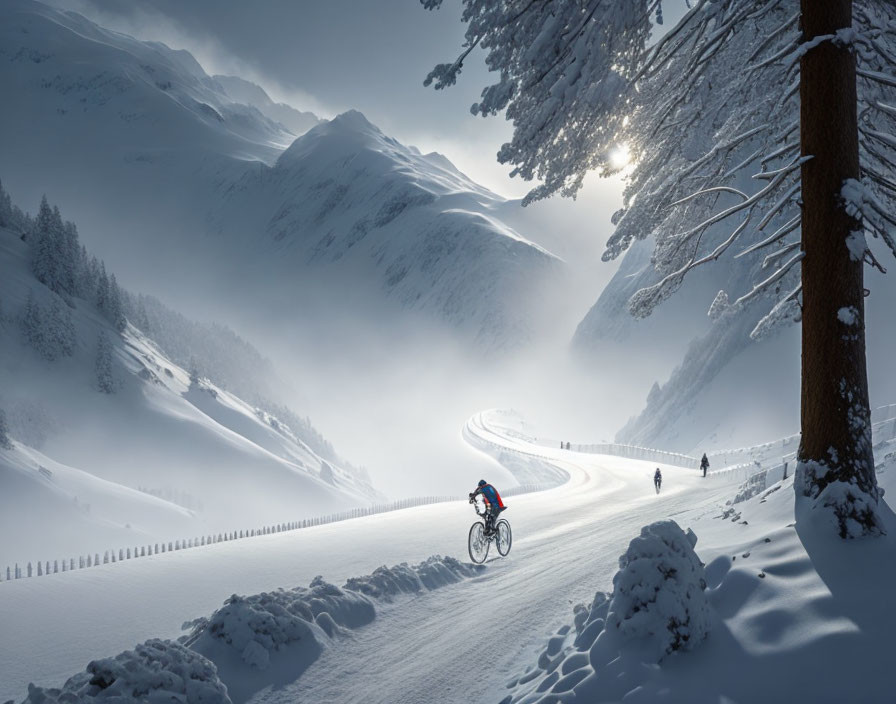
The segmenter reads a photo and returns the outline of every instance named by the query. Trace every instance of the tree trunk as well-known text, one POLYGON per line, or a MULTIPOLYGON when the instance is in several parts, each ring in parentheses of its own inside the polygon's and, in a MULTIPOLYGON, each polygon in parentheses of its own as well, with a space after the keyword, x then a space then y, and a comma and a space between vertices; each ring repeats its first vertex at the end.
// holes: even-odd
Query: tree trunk
MULTIPOLYGON (((848 247, 848 238, 863 227, 845 211, 841 190, 846 179, 860 179, 857 120, 856 63, 851 49, 825 40, 801 57, 800 106, 801 155, 813 157, 802 166, 802 343, 801 438, 796 494, 817 499, 835 512, 841 537, 877 532, 876 508, 878 496, 873 460, 865 351, 863 261, 848 247)), ((801 0, 803 42, 852 26, 852 0, 801 0)))

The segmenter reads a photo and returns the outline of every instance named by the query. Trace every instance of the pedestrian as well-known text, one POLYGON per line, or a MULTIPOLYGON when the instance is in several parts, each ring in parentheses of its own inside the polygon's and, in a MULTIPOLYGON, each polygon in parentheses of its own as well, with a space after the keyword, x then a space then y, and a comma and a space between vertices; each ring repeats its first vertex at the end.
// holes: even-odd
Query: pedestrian
POLYGON ((705 479, 709 466, 709 461, 706 454, 704 453, 701 460, 700 466, 703 472, 703 476, 705 479))

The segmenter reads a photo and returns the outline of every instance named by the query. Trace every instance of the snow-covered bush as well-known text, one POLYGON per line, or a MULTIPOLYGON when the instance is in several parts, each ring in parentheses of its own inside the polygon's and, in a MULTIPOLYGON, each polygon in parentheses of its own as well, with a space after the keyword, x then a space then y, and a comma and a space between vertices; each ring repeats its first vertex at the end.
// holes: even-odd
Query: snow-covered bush
POLYGON ((675 651, 691 650, 707 637, 711 623, 710 607, 704 592, 706 586, 703 566, 693 549, 697 538, 690 529, 686 533, 672 520, 647 525, 619 559, 620 568, 613 580, 614 593, 597 592, 590 606, 579 605, 574 608, 574 629, 566 626, 549 640, 536 665, 508 684, 512 691, 501 704, 544 704, 561 701, 560 697, 568 696, 577 701, 618 701, 643 684, 663 658, 675 651))
POLYGON ((229 704, 231 700, 225 687, 218 677, 215 665, 201 655, 173 642, 153 639, 113 657, 90 662, 85 671, 72 677, 60 688, 45 688, 29 685, 28 695, 22 704, 79 704, 102 700, 120 702, 147 702, 153 704, 165 702, 181 702, 185 704, 229 704))
POLYGON ((702 564, 693 549, 697 538, 690 529, 687 534, 672 520, 655 522, 641 529, 641 536, 632 540, 627 551, 619 559, 620 571, 613 577, 614 593, 609 607, 608 628, 615 628, 627 640, 647 638, 653 644, 659 657, 677 650, 690 650, 707 636, 710 625, 709 606, 704 593, 705 583, 702 564))

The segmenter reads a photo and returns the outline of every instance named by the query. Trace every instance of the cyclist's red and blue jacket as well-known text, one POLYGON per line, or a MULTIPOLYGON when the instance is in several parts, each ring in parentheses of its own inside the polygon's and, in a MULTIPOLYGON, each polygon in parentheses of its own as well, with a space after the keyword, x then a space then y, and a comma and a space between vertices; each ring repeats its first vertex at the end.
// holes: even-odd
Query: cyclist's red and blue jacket
POLYGON ((478 488, 476 493, 481 493, 486 502, 487 506, 490 508, 495 508, 504 509, 505 507, 499 494, 495 488, 490 484, 487 484, 478 488))

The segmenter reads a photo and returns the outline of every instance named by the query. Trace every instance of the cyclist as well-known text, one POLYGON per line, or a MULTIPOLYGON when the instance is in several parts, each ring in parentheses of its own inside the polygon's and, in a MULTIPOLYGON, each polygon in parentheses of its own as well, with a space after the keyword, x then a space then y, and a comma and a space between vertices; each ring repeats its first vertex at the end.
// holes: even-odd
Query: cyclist
POLYGON ((486 533, 491 533, 499 515, 506 508, 498 492, 493 486, 482 479, 478 483, 477 489, 469 495, 471 502, 475 499, 477 495, 482 495, 486 505, 486 533))
POLYGON ((659 493, 662 480, 662 475, 660 470, 661 469, 657 467, 655 471, 654 478, 654 482, 657 493, 658 491, 659 493))

